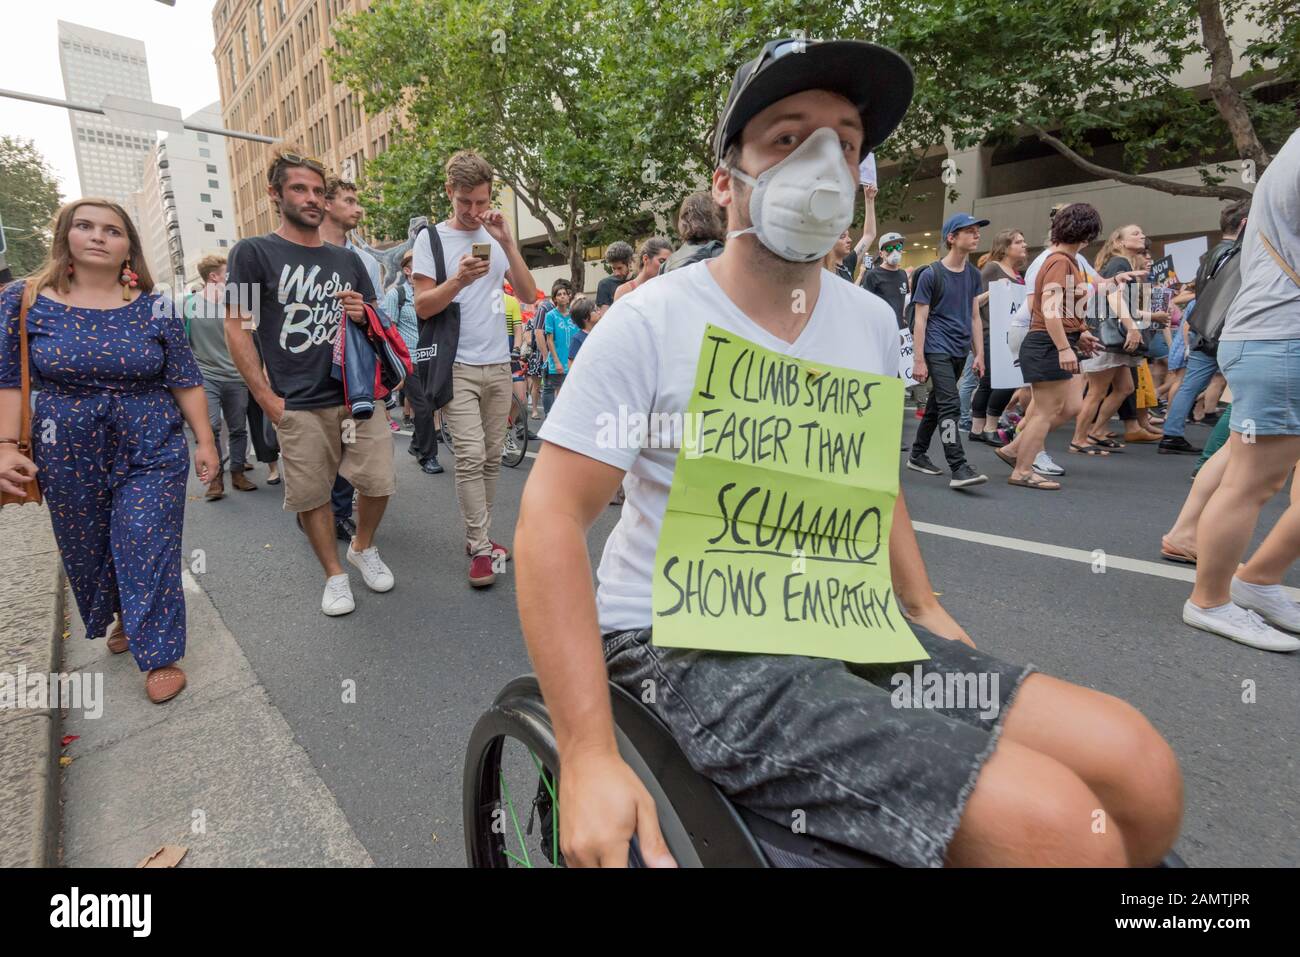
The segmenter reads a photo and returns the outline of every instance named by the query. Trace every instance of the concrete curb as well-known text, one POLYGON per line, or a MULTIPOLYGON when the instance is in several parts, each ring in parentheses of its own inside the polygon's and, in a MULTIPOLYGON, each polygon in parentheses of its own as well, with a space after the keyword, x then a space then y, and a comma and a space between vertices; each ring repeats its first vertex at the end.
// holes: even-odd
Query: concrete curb
POLYGON ((6 700, 6 695, 16 693, 20 669, 28 675, 48 675, 59 670, 62 654, 65 584, 63 568, 46 507, 23 505, 0 509, 0 639, 0 868, 56 866, 59 829, 58 800, 60 773, 58 762, 61 721, 57 699, 44 708, 17 707, 18 701, 6 700))

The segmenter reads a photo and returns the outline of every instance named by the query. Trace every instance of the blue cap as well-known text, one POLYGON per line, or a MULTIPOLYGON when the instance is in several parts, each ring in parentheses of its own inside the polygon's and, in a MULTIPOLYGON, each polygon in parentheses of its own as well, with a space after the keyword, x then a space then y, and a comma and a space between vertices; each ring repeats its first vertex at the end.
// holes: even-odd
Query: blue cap
POLYGON ((984 227, 989 225, 990 221, 986 219, 977 219, 969 213, 961 212, 953 215, 944 223, 942 236, 945 242, 952 233, 958 230, 972 226, 984 227))

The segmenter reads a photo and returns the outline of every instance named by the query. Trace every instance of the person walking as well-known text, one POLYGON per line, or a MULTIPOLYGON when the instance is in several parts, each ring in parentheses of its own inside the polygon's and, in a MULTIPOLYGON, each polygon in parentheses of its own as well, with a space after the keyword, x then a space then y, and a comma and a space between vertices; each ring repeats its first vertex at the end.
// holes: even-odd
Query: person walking
POLYGON ((1101 345, 1087 330, 1087 314, 1098 289, 1076 262, 1080 250, 1095 240, 1101 229, 1101 219, 1093 206, 1079 202, 1063 208, 1053 220, 1049 253, 1036 275, 1030 306, 1032 317, 1029 329, 1021 344, 1019 357, 1022 376, 1032 389, 1034 410, 1014 444, 994 452, 1014 467, 1007 483, 1019 487, 1043 490, 1059 490, 1062 484, 1035 471, 1034 464, 1050 430, 1078 414, 1078 397, 1071 381, 1078 372, 1080 357, 1089 355, 1101 345))
POLYGON ((1229 309, 1218 345, 1218 357, 1233 395, 1226 470, 1197 523, 1195 588, 1183 608, 1184 623, 1265 651, 1300 651, 1300 607, 1288 597, 1280 581, 1300 556, 1300 502, 1294 500, 1246 564, 1239 565, 1253 535, 1262 505, 1280 490, 1300 459, 1300 300, 1300 132, 1294 131, 1256 183, 1249 219, 1241 239, 1241 286, 1229 309))
POLYGON ((614 293, 614 302, 618 301, 658 276, 663 265, 672 253, 671 243, 663 236, 655 236, 643 241, 637 255, 639 270, 636 276, 626 283, 619 286, 614 293))
POLYGON ((156 704, 174 698, 186 686, 186 675, 177 663, 186 651, 186 612, 181 570, 181 550, 189 456, 182 419, 195 436, 194 467, 200 481, 211 482, 221 468, 200 374, 175 308, 154 291, 137 229, 120 205, 103 199, 82 199, 64 205, 55 217, 50 253, 41 269, 26 282, 11 283, 0 298, 4 335, 0 358, 0 490, 25 497, 31 494, 31 477, 38 477, 67 576, 89 638, 104 634, 118 617, 106 643, 114 655, 130 651, 145 679, 146 695, 156 704), (23 374, 29 371, 41 433, 29 459, 18 450, 23 374))
POLYGON ((285 510, 295 513, 326 576, 320 607, 325 616, 345 615, 356 609, 349 578, 338 558, 332 492, 340 476, 359 492, 356 532, 349 540, 345 559, 360 571, 369 590, 379 593, 390 591, 396 582, 373 540, 390 498, 396 492, 392 438, 383 402, 377 402, 371 416, 354 416, 342 383, 332 375, 336 339, 345 334, 344 321, 367 325, 365 307, 377 298, 365 263, 354 251, 323 241, 319 230, 325 214, 327 172, 319 162, 284 145, 274 152, 268 170, 267 192, 281 216, 275 232, 239 241, 229 255, 229 280, 236 288, 258 288, 251 315, 232 303, 227 308, 226 335, 232 357, 252 395, 276 427, 282 452, 285 510))
POLYGON ((209 418, 222 467, 209 484, 205 497, 209 501, 219 500, 225 496, 223 473, 227 460, 222 454, 221 423, 224 416, 229 434, 229 469, 232 487, 241 491, 253 491, 258 487, 244 475, 248 442, 248 391, 230 356, 224 333, 226 282, 226 258, 219 255, 207 255, 198 262, 197 269, 203 285, 199 292, 183 299, 188 340, 203 378, 209 418))
POLYGON ((952 477, 948 486, 958 489, 986 483, 988 477, 977 472, 967 463, 959 434, 960 414, 958 384, 968 352, 974 341, 976 373, 982 375, 985 360, 979 307, 987 300, 987 293, 980 293, 980 272, 968 258, 979 247, 981 227, 988 225, 989 220, 978 220, 965 212, 952 215, 943 227, 946 256, 924 269, 915 285, 914 339, 916 345, 913 377, 919 382, 930 380, 933 387, 907 463, 909 469, 931 475, 942 474, 927 455, 936 427, 952 477))
MULTIPOLYGON (((1004 446, 1007 442, 998 432, 998 421, 1017 389, 993 389, 991 382, 992 370, 989 306, 987 296, 980 307, 985 366, 971 404, 971 422, 968 440, 996 447, 1004 446)), ((981 294, 988 294, 991 282, 1007 280, 1022 286, 1025 280, 1021 272, 1028 260, 1027 245, 1023 231, 1018 229, 1009 229, 998 232, 988 257, 980 262, 981 294)), ((1000 341, 996 347, 1005 348, 1000 341)))
MULTIPOLYGON (((428 475, 442 474, 445 470, 437 458, 439 432, 431 397, 426 396, 425 376, 416 374, 407 378, 402 388, 403 405, 409 412, 413 434, 406 450, 416 459, 422 472, 428 475)), ((411 281, 413 272, 414 252, 408 249, 400 261, 401 277, 385 296, 382 307, 390 317, 395 317, 399 331, 412 357, 417 356, 419 336, 419 320, 416 312, 414 288, 411 281)))
POLYGON ((522 301, 533 301, 537 288, 504 214, 492 207, 493 169, 486 159, 471 150, 460 151, 447 160, 445 189, 452 206, 452 216, 421 234, 414 247, 413 278, 417 313, 423 321, 445 321, 454 305, 459 321, 459 333, 451 373, 451 400, 444 410, 452 435, 458 503, 465 529, 466 551, 470 558, 469 585, 480 589, 495 582, 494 557, 508 561, 510 549, 491 540, 491 517, 512 395, 510 352, 502 332, 501 291, 507 278, 522 301))

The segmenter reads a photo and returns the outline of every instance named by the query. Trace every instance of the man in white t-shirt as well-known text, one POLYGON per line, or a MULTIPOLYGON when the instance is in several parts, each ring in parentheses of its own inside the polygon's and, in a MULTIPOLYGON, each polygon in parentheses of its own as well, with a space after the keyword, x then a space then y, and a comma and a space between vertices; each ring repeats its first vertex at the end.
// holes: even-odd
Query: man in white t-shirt
POLYGON ((625 866, 633 836, 647 865, 672 867, 650 794, 617 750, 607 680, 642 695, 648 681, 658 690, 648 706, 665 722, 692 765, 739 803, 785 826, 802 809, 808 834, 903 864, 1152 864, 1173 842, 1181 809, 1179 772, 1171 750, 1138 713, 1115 699, 982 654, 935 598, 901 492, 896 501, 888 547, 893 588, 929 658, 924 664, 859 666, 824 658, 694 651, 652 644, 654 558, 679 453, 664 434, 610 443, 609 418, 678 422, 690 403, 707 322, 777 353, 881 375, 897 374, 897 322, 887 305, 855 285, 837 281, 820 263, 852 214, 859 156, 878 145, 901 120, 911 96, 912 70, 895 52, 860 41, 771 42, 736 77, 715 137, 714 198, 727 212, 729 237, 722 256, 676 270, 615 303, 591 334, 540 434, 544 441, 525 488, 516 535, 519 605, 524 634, 555 728, 560 764, 561 848, 569 866, 625 866), (969 709, 895 708, 890 699, 891 674, 929 668, 943 681, 958 674, 992 674, 999 700, 997 717, 981 717, 969 709), (586 535, 622 481, 627 501, 604 549, 593 595, 586 535), (1109 828, 1100 836, 1085 824, 1104 808, 1109 828))
POLYGON ((503 213, 491 208, 492 168, 482 156, 470 150, 454 154, 446 163, 446 190, 453 207, 451 218, 435 226, 443 253, 446 280, 439 285, 431 238, 423 234, 415 241, 412 277, 417 315, 421 321, 437 321, 453 302, 459 306, 460 329, 452 375, 452 398, 443 411, 452 436, 458 502, 466 530, 466 550, 470 557, 469 582, 474 587, 487 587, 495 581, 495 563, 509 559, 509 549, 490 538, 491 510, 499 472, 512 391, 509 348, 505 334, 503 280, 509 280, 521 302, 533 302, 537 289, 503 213))

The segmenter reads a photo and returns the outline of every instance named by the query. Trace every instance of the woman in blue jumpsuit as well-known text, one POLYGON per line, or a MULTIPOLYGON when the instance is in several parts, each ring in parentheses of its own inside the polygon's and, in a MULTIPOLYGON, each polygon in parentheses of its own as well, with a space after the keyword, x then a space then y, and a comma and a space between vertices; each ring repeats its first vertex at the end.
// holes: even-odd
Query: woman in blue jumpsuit
MULTIPOLYGON (((185 652, 186 627, 181 572, 181 539, 189 455, 182 424, 182 409, 197 439, 196 466, 214 473, 215 451, 207 418, 201 378, 179 319, 155 292, 134 293, 132 285, 150 286, 127 266, 119 278, 117 308, 100 308, 68 304, 106 299, 99 259, 109 275, 122 267, 112 261, 113 219, 127 220, 124 212, 82 202, 58 222, 81 233, 71 244, 57 236, 51 259, 63 246, 75 274, 65 291, 46 285, 28 307, 27 330, 35 401, 32 426, 33 458, 70 583, 89 638, 104 633, 119 613, 125 641, 146 678, 146 692, 156 701, 161 688, 169 699, 184 686, 184 675, 173 665, 185 652), (97 229, 105 233, 98 247, 92 233, 97 229)), ((15 282, 0 297, 4 334, 0 351, 0 390, 16 390, 20 382, 18 319, 25 283, 15 282)), ((129 261, 139 262, 134 227, 127 227, 133 249, 129 261)))

